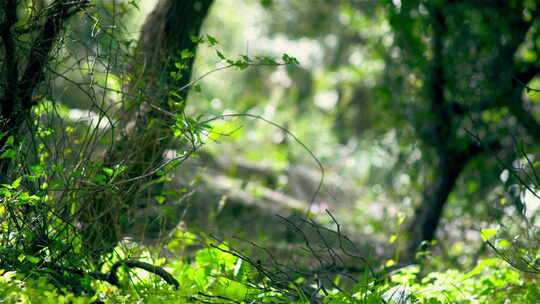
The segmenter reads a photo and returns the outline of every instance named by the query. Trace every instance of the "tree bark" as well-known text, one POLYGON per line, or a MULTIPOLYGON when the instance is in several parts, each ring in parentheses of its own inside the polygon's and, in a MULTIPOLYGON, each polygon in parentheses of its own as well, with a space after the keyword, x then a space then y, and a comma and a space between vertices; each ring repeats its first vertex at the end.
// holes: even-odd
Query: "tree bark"
MULTIPOLYGON (((50 60, 49 56, 54 47, 56 41, 64 29, 65 22, 72 16, 85 8, 89 0, 70 1, 68 4, 58 0, 50 4, 45 11, 44 23, 40 25, 32 24, 39 30, 31 43, 30 50, 23 60, 22 51, 18 44, 20 38, 15 30, 15 26, 18 21, 18 4, 16 0, 5 0, 0 8, 5 15, 4 20, 0 25, 0 39, 4 50, 1 62, 2 74, 0 78, 0 87, 5 88, 0 96, 0 154, 11 147, 6 146, 9 137, 14 135, 15 143, 19 141, 17 137, 24 123, 30 119, 30 111, 37 103, 32 97, 37 87, 44 79, 46 67, 50 60)), ((1 158, 0 163, 0 183, 9 183, 8 174, 11 164, 11 158, 1 158)))
POLYGON ((407 262, 413 262, 417 251, 423 248, 422 243, 433 240, 437 228, 440 222, 446 202, 455 185, 458 178, 463 171, 469 161, 469 158, 452 156, 441 158, 436 171, 436 175, 433 181, 424 190, 421 204, 416 208, 413 218, 408 229, 408 241, 402 261, 407 262))
POLYGON ((189 82, 197 45, 192 38, 198 36, 204 20, 208 13, 212 0, 185 1, 169 0, 160 0, 153 12, 149 15, 143 26, 131 72, 132 79, 127 88, 127 94, 117 121, 118 138, 106 153, 104 165, 109 168, 120 166, 128 167, 119 177, 123 182, 113 189, 97 194, 84 204, 79 220, 83 223, 83 237, 88 250, 96 259, 113 248, 121 238, 123 228, 129 221, 129 210, 139 199, 152 199, 163 188, 163 183, 154 171, 165 162, 164 154, 172 146, 175 139, 171 127, 175 122, 169 113, 183 114, 188 91, 186 87, 189 82), (187 58, 180 54, 186 50, 193 55, 187 58), (171 76, 171 72, 182 74, 180 79, 171 76), (170 103, 172 90, 177 102, 170 103), (177 66, 177 62, 184 67, 180 70, 177 66))

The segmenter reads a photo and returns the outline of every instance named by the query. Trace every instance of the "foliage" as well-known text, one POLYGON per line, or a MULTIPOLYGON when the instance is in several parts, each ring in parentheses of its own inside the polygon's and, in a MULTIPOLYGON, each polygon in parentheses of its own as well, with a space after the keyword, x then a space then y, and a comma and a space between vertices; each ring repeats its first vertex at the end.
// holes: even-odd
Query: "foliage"
MULTIPOLYGON (((191 65, 198 45, 206 44, 215 51, 225 65, 212 70, 235 68, 243 70, 251 66, 293 65, 299 63, 295 58, 283 54, 280 61, 264 56, 231 58, 218 50, 218 42, 213 36, 197 37, 205 13, 187 20, 189 35, 187 45, 179 45, 180 50, 165 50, 171 52, 165 60, 145 51, 142 41, 135 50, 120 21, 130 13, 129 6, 138 7, 135 2, 117 4, 106 1, 91 4, 82 0, 65 4, 60 1, 49 3, 7 1, 0 7, 7 17, 1 21, 2 39, 6 43, 2 84, 13 88, 0 91, 3 105, 14 103, 14 107, 1 107, 2 122, 0 129, 1 204, 0 209, 0 268, 34 278, 45 278, 59 290, 65 289, 78 295, 95 293, 92 280, 101 280, 116 286, 120 284, 117 273, 120 268, 139 268, 158 275, 172 285, 176 282, 167 272, 156 266, 128 259, 131 255, 121 259, 115 247, 127 234, 136 221, 133 217, 138 201, 147 200, 156 205, 184 196, 186 191, 164 188, 163 184, 171 179, 171 171, 179 166, 203 144, 211 126, 203 122, 202 117, 193 118, 184 112, 188 89, 202 90, 197 84, 204 76, 190 80, 191 65), (60 82, 78 94, 89 119, 74 117, 65 96, 55 93, 56 82, 60 82), (129 59, 138 56, 159 61, 163 70, 172 70, 165 77, 160 69, 155 71, 129 59), (81 33, 64 31, 69 20, 81 33), (19 17, 29 29, 20 31, 15 26, 19 17), (20 80, 15 70, 26 67, 28 73, 20 80), (33 40, 29 54, 23 39, 33 40), (28 34, 38 30, 41 24, 44 28, 36 37, 28 34), (11 95, 11 89, 21 91, 21 97, 11 95), (79 49, 92 50, 77 58, 79 49), (169 158, 164 155, 168 151, 175 155, 169 158), (80 34, 89 41, 75 37, 80 34), (19 51, 19 57, 9 58, 19 51)), ((180 5, 173 5, 171 9, 186 9, 180 5)))
POLYGON ((391 277, 391 281, 408 286, 415 300, 419 303, 509 303, 529 303, 538 301, 540 295, 534 286, 538 283, 538 278, 521 273, 496 258, 481 260, 473 269, 467 272, 463 272, 453 269, 442 272, 432 272, 418 279, 419 268, 415 267, 404 268, 391 277))
MULTIPOLYGON (((134 303, 140 301, 147 303, 294 303, 311 303, 308 295, 297 289, 296 294, 291 294, 290 288, 269 287, 266 277, 250 264, 230 253, 226 244, 199 250, 190 264, 179 260, 165 266, 178 280, 180 284, 178 290, 173 288, 154 276, 146 276, 144 272, 129 271, 129 277, 123 277, 123 288, 112 287, 105 283, 93 283, 97 295, 82 297, 59 291, 45 281, 38 279, 26 279, 24 275, 13 272, 3 272, 0 281, 1 296, 5 303, 89 303, 98 300, 108 303, 134 303)), ((534 303, 540 299, 540 294, 537 289, 538 277, 522 273, 510 267, 497 258, 481 260, 471 271, 464 272, 453 269, 421 275, 419 267, 414 265, 399 269, 383 279, 362 281, 346 289, 320 290, 316 297, 323 303, 428 303, 433 304, 454 303, 534 303)), ((292 286, 299 284, 291 281, 282 283, 292 286)))
MULTIPOLYGON (((538 210, 531 210, 526 194, 536 196, 539 188, 538 169, 537 79, 538 68, 538 5, 531 1, 500 1, 496 6, 482 0, 474 5, 464 1, 364 1, 332 0, 306 3, 302 0, 249 1, 217 9, 206 34, 198 34, 211 1, 171 1, 158 7, 145 24, 137 44, 127 22, 142 3, 137 1, 4 1, 0 8, 0 56, 0 285, 0 299, 7 303, 159 303, 477 303, 538 302, 539 265, 538 210), (319 213, 317 219, 281 217, 285 240, 271 240, 270 231, 261 231, 262 239, 271 241, 261 246, 251 240, 242 240, 251 251, 222 242, 202 240, 206 234, 185 229, 188 201, 197 203, 192 209, 218 220, 231 195, 215 190, 190 163, 196 158, 212 169, 209 180, 218 180, 217 172, 239 181, 239 192, 251 194, 268 206, 267 193, 284 200, 294 186, 315 183, 312 191, 290 200, 294 209, 308 201, 309 212, 319 213), (431 240, 447 199, 452 205, 445 217, 465 227, 440 231, 436 249, 419 253, 421 265, 401 266, 394 244, 408 237, 403 226, 414 200, 424 200, 416 215, 429 214, 411 222, 412 254, 420 241, 431 240), (239 24, 222 24, 223 19, 236 20, 239 11, 245 18, 272 17, 256 35, 263 43, 255 49, 234 49, 239 24), (333 191, 320 191, 325 170, 317 155, 345 176, 355 190, 335 199, 333 191), (358 239, 346 239, 336 218, 322 218, 332 199, 358 230, 369 233, 357 255, 358 239), (258 164, 248 174, 262 175, 253 182, 243 176, 241 164, 220 166, 218 157, 226 155, 258 164), (295 181, 293 174, 307 156, 315 158, 318 177, 295 181), (278 55, 264 45, 276 42, 296 50, 306 48, 316 55, 299 59, 288 54, 278 55), (159 7, 173 10, 184 18, 164 19, 159 7), (465 245, 472 227, 477 246, 465 245), (486 259, 486 248, 491 248, 500 258, 486 259), (205 143, 231 140, 226 148, 205 143), (216 71, 235 72, 218 77, 208 77, 216 71), (457 240, 450 248, 445 248, 445 238, 457 240), (204 195, 196 196, 196 185, 202 184, 204 195), (437 216, 430 216, 431 205, 438 205, 437 216), (146 248, 143 241, 165 241, 146 248), (376 234, 384 236, 384 244, 374 242, 376 234), (413 230, 421 221, 430 225, 413 230), (276 128, 260 128, 261 121, 276 128), (487 228, 486 222, 495 219, 496 224, 487 228), (192 78, 194 59, 199 61, 192 78)), ((248 233, 260 218, 240 219, 234 206, 229 220, 248 233)))

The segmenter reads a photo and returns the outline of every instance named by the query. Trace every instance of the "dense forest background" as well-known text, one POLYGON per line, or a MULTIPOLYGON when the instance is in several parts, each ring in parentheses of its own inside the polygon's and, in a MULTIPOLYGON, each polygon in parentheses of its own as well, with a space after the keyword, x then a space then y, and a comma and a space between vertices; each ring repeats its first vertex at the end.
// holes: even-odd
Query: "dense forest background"
POLYGON ((233 303, 492 303, 533 303, 540 298, 536 286, 539 267, 540 164, 540 35, 539 2, 532 0, 441 1, 297 0, 102 0, 89 1, 4 0, 0 5, 0 255, 2 297, 14 302, 78 301, 82 303, 171 301, 233 303))

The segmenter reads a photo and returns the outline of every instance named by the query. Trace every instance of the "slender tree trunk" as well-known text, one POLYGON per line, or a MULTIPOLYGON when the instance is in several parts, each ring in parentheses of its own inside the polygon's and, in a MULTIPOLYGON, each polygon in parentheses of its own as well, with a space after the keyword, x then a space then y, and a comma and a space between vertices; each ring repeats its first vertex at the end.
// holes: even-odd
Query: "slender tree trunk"
POLYGON ((430 107, 430 114, 434 116, 430 121, 432 127, 427 134, 419 133, 422 140, 434 148, 437 153, 439 161, 435 170, 434 179, 430 185, 425 186, 421 203, 416 210, 408 229, 408 241, 402 261, 407 262, 414 260, 416 252, 423 242, 427 242, 432 240, 441 218, 444 207, 449 195, 453 189, 457 179, 465 166, 468 159, 459 159, 458 154, 448 144, 455 135, 456 129, 446 105, 447 101, 444 92, 447 81, 444 66, 444 41, 447 29, 445 17, 437 4, 429 7, 433 32, 431 47, 433 52, 429 72, 426 78, 426 94, 430 107))
POLYGON ((430 185, 425 188, 423 195, 422 202, 416 210, 408 230, 408 243, 402 260, 406 262, 410 262, 414 261, 417 250, 422 249, 422 243, 433 240, 437 228, 440 222, 446 202, 455 185, 458 178, 463 171, 470 158, 450 156, 441 158, 436 173, 435 178, 430 185))

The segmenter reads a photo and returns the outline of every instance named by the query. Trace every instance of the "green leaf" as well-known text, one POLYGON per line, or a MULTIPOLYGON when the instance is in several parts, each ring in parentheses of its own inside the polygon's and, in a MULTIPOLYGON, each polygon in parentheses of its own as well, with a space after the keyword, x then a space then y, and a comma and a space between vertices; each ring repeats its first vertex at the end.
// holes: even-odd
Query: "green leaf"
POLYGON ((166 198, 163 196, 157 196, 155 198, 156 200, 159 204, 163 204, 164 203, 166 198))
POLYGON ((181 74, 183 73, 180 73, 172 71, 171 73, 170 71, 170 76, 172 79, 177 81, 181 79, 183 75, 181 74))
POLYGON ((113 170, 109 168, 102 168, 105 173, 109 176, 112 176, 114 174, 114 170, 113 170))
POLYGON ((507 240, 499 240, 497 244, 499 247, 507 249, 511 247, 511 245, 509 241, 507 240))
POLYGON ((7 140, 5 145, 8 146, 12 146, 14 143, 14 138, 12 134, 11 136, 9 136, 7 140))
POLYGON ((211 290, 218 294, 222 295, 227 298, 235 300, 239 302, 245 299, 249 291, 248 287, 242 283, 225 278, 219 278, 216 285, 215 283, 211 288, 211 290))
POLYGON ((482 229, 481 232, 481 236, 484 241, 486 241, 495 236, 497 232, 498 229, 496 228, 491 228, 487 229, 482 229))
POLYGON ((183 49, 181 53, 181 57, 182 59, 186 59, 194 57, 194 54, 188 49, 183 49))
POLYGON ((286 54, 283 54, 282 56, 282 60, 287 64, 291 64, 298 65, 299 63, 299 61, 294 57, 292 57, 286 54))
POLYGON ((241 70, 243 70, 249 67, 249 63, 246 62, 242 60, 238 60, 231 62, 231 64, 237 67, 241 70))
POLYGON ((133 6, 134 7, 138 10, 140 10, 140 8, 136 2, 135 0, 130 0, 128 3, 128 4, 133 6))
POLYGON ((216 53, 219 58, 223 60, 225 60, 225 57, 220 51, 216 50, 216 53))
POLYGON ((192 42, 196 44, 199 44, 205 41, 204 40, 202 37, 192 36, 190 38, 192 42))
POLYGON ((489 267, 491 267, 501 262, 502 261, 498 258, 489 258, 491 259, 486 259, 482 260, 470 271, 466 273, 465 277, 468 278, 479 274, 485 269, 489 267))
POLYGON ((170 89, 169 94, 180 99, 182 98, 176 91, 172 90, 171 91, 170 89))
POLYGON ((260 61, 261 61, 261 63, 269 65, 277 65, 278 63, 273 59, 269 57, 263 57, 257 56, 259 57, 255 57, 260 61))
POLYGON ((99 184, 105 184, 106 179, 105 175, 102 174, 98 174, 93 176, 92 175, 91 180, 94 180, 92 181, 97 182, 99 184))
POLYGON ((18 188, 20 186, 21 182, 21 178, 20 177, 18 178, 14 181, 13 182, 11 185, 11 188, 14 189, 18 188))
POLYGON ((206 36, 208 40, 208 41, 212 46, 216 46, 214 45, 218 44, 218 41, 212 36, 208 34, 206 36))
POLYGON ((40 261, 40 259, 39 258, 34 256, 26 255, 25 257, 30 263, 35 264, 39 263, 40 261))
POLYGON ((17 151, 13 149, 9 149, 5 151, 0 155, 0 159, 7 158, 15 159, 17 155, 17 151))

